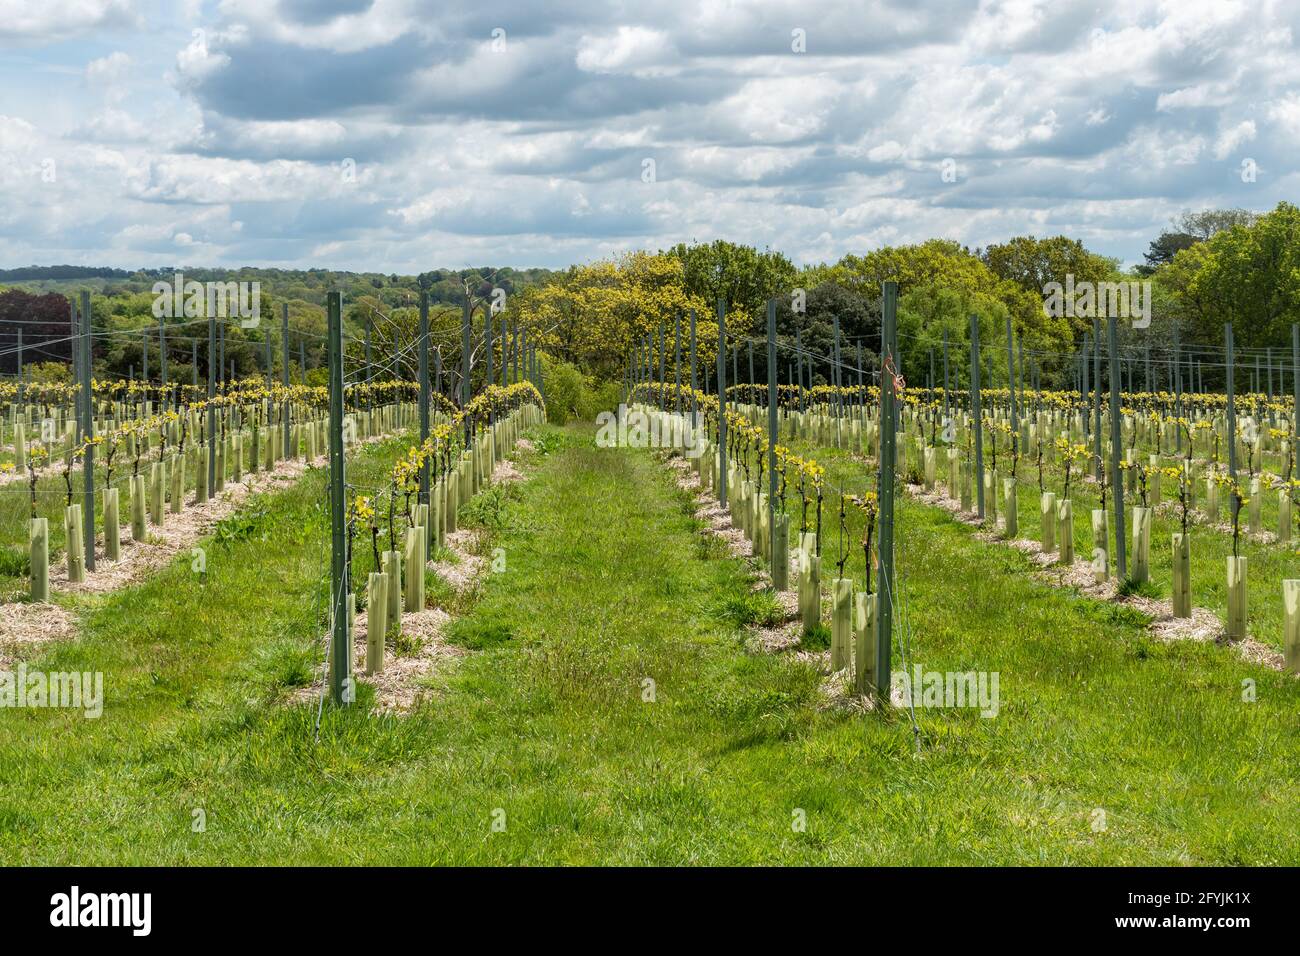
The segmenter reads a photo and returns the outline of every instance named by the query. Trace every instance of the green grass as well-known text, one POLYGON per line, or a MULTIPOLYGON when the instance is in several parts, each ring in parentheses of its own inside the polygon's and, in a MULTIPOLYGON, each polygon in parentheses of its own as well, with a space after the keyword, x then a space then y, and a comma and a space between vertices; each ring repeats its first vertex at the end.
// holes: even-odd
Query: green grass
MULTIPOLYGON (((98 722, 49 711, 0 711, 0 851, 12 863, 441 863, 1134 864, 1297 863, 1297 682, 1245 663, 1227 647, 1150 640, 1140 615, 1033 581, 1024 556, 974 536, 939 510, 900 500, 900 592, 913 662, 932 670, 998 670, 1002 710, 990 721, 969 710, 918 710, 919 738, 904 714, 866 715, 820 708, 820 674, 792 654, 746 655, 740 629, 772 618, 771 596, 752 593, 752 569, 709 544, 668 472, 646 452, 595 448, 591 426, 538 430, 527 481, 494 505, 465 509, 505 553, 506 571, 489 575, 451 634, 473 652, 434 679, 432 700, 408 718, 369 716, 364 706, 326 713, 318 743, 313 736, 314 707, 282 705, 284 691, 311 678, 320 661, 328 548, 321 471, 259 504, 258 532, 211 546, 208 580, 200 589, 184 562, 87 610, 82 639, 47 652, 45 669, 104 670, 109 702, 98 722), (1242 702, 1242 679, 1256 681, 1256 702, 1242 702), (194 809, 206 811, 206 832, 192 832, 194 809), (1093 830, 1096 810, 1105 810, 1106 830, 1093 830)), ((365 486, 397 453, 384 445, 361 453, 349 479, 365 486)), ((866 485, 862 464, 827 453, 828 481, 866 485)), ((851 547, 847 572, 861 580, 861 551, 851 547)), ((838 527, 827 525, 827 566, 838 546, 838 527)))
MULTIPOLYGON (((0 488, 0 602, 27 601, 30 595, 28 545, 30 519, 32 515, 32 490, 25 472, 20 480, 10 480, 0 488)), ((52 462, 55 473, 38 477, 36 488, 36 513, 48 521, 51 568, 64 557, 66 544, 63 524, 70 478, 73 504, 83 502, 84 463, 76 460, 68 475, 64 473, 66 460, 56 454, 52 462)), ((110 485, 119 489, 122 540, 129 540, 129 481, 134 469, 134 460, 121 447, 114 456, 110 485)), ((96 530, 103 535, 103 492, 110 479, 105 453, 101 447, 96 459, 96 530)), ((191 436, 187 439, 184 499, 190 505, 195 497, 196 438, 191 436)), ((141 455, 139 470, 147 479, 158 452, 156 446, 141 455)), ((245 479, 257 475, 252 469, 253 449, 251 439, 246 439, 243 450, 245 479)), ((234 458, 228 455, 225 464, 226 490, 233 486, 234 458)), ((55 603, 66 603, 65 596, 55 593, 55 603)), ((164 495, 170 496, 170 476, 164 495)), ((230 527, 227 533, 240 533, 238 528, 230 527)), ((223 492, 216 492, 212 497, 219 498, 223 492)))
MULTIPOLYGON (((31 511, 31 487, 25 474, 21 480, 11 481, 0 487, 0 601, 27 601, 30 592, 28 546, 31 511), (16 561, 2 553, 7 550, 18 554, 16 561)), ((64 474, 64 460, 55 455, 56 473, 37 478, 36 513, 47 519, 50 542, 50 562, 52 568, 63 558, 66 546, 63 522, 67 503, 68 476, 64 474)), ((129 539, 129 481, 133 471, 133 461, 120 451, 115 457, 111 481, 120 493, 119 517, 124 542, 129 539)), ((103 534, 103 491, 109 474, 102 456, 96 462, 96 525, 98 533, 103 534)), ((70 471, 73 492, 72 503, 80 504, 83 499, 84 464, 78 460, 70 471)), ((193 461, 187 463, 185 501, 192 504, 194 497, 193 461)), ((140 474, 147 476, 155 458, 145 455, 140 461, 140 474)), ((233 460, 226 463, 227 490, 232 486, 233 460)), ((252 445, 246 445, 245 456, 249 458, 252 445)), ((251 475, 246 461, 244 475, 251 475)), ((186 449, 195 447, 192 440, 186 449)), ((56 595, 56 603, 63 600, 56 595)))
MULTIPOLYGON (((1248 558, 1248 635, 1278 651, 1282 649, 1284 614, 1281 581, 1299 576, 1300 528, 1293 527, 1290 545, 1267 541, 1247 535, 1247 509, 1241 509, 1238 553, 1248 558)), ((1191 542, 1191 592, 1193 605, 1211 610, 1227 622, 1227 558, 1234 554, 1231 533, 1217 528, 1193 510, 1189 527, 1191 542)), ((1150 587, 1141 591, 1149 596, 1169 598, 1172 592, 1173 564, 1172 535, 1181 530, 1176 482, 1164 477, 1158 499, 1148 494, 1149 504, 1166 506, 1152 517, 1149 561, 1150 587)), ((1017 510, 1020 537, 1041 540, 1042 525, 1037 465, 1032 455, 1024 454, 1017 467, 1017 510)), ((1070 489, 1076 559, 1089 559, 1093 551, 1091 511, 1099 506, 1098 486, 1083 481, 1079 462, 1075 463, 1070 489)), ((1197 508, 1205 508, 1204 476, 1213 459, 1212 441, 1199 434, 1194 447, 1199 474, 1195 487, 1197 508)), ((1044 450, 1044 489, 1060 497, 1064 490, 1063 470, 1054 448, 1049 443, 1044 450)), ((1263 490, 1261 500, 1261 529, 1266 532, 1278 531, 1278 492, 1263 490)), ((907 465, 919 478, 920 458, 912 441, 919 430, 929 437, 934 429, 913 417, 907 425, 907 465)), ((1131 509, 1142 501, 1136 491, 1125 491, 1126 549, 1130 562, 1133 547, 1131 509)), ((1278 476, 1287 472, 1286 457, 1271 451, 1262 455, 1262 468, 1278 476)), ((1179 454, 1167 440, 1159 445, 1162 466, 1175 466, 1185 455, 1185 441, 1179 454)), ((1001 435, 997 460, 1000 479, 1010 475, 1009 438, 1001 435)), ((1114 502, 1107 486, 1111 570, 1115 573, 1114 502)), ((1135 442, 1135 460, 1145 463, 1157 447, 1153 441, 1135 442)), ((1217 522, 1230 522, 1229 500, 1226 490, 1220 489, 1217 522)), ((947 483, 946 450, 940 448, 936 476, 941 486, 947 483)), ((1239 459, 1239 482, 1249 487, 1248 461, 1239 459)), ((985 433, 985 464, 991 463, 989 431, 985 433)), ((1226 444, 1219 449, 1220 462, 1227 464, 1226 444)), ((966 453, 965 432, 959 434, 959 448, 966 453)), ((1082 466, 1088 474, 1096 467, 1090 460, 1082 466)), ((999 480, 999 516, 1004 504, 999 480)), ((1086 443, 1091 454, 1092 440, 1086 443)))

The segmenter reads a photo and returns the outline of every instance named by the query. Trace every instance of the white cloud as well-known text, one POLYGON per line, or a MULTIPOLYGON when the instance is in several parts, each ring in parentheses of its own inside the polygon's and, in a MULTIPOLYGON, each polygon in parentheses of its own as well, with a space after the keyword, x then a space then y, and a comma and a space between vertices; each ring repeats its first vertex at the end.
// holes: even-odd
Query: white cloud
POLYGON ((133 25, 137 20, 134 4, 129 0, 41 0, 37 2, 13 1, 0 4, 0 40, 28 44, 46 43, 89 33, 107 28, 133 25))
POLYGON ((948 235, 974 246, 1030 231, 1071 233, 1132 262, 1177 210, 1215 205, 1272 206, 1297 180, 1266 171, 1291 169, 1300 131, 1300 67, 1293 43, 1300 21, 1282 5, 1242 0, 1001 0, 901 7, 883 0, 846 4, 830 0, 668 0, 652 6, 595 4, 527 5, 498 0, 457 7, 416 0, 225 0, 187 3, 150 33, 97 33, 95 46, 42 50, 90 24, 106 30, 137 15, 127 0, 52 0, 0 17, 0 41, 31 47, 0 72, 19 92, 0 120, 0 255, 20 261, 105 261, 128 266, 173 261, 180 245, 220 263, 263 262, 404 270, 479 261, 556 265, 621 250, 720 237, 782 248, 797 259, 830 259, 879 244, 948 235), (1248 193, 1223 171, 1248 149, 1262 173, 1248 193), (789 50, 793 28, 807 30, 807 54, 789 50), (641 161, 656 159, 658 182, 641 183, 641 161), (955 161, 957 182, 941 180, 940 162, 955 161), (490 44, 494 27, 507 31, 503 53, 490 44), (351 182, 341 174, 347 156, 357 163, 351 182), (54 182, 41 179, 47 161, 58 169, 54 182))
POLYGON ((1163 111, 1225 106, 1233 102, 1236 96, 1233 83, 1200 83, 1159 95, 1157 102, 1157 109, 1163 111))
POLYGON ((887 162, 899 159, 904 155, 905 151, 903 146, 895 140, 890 140, 868 150, 867 157, 873 162, 887 162))
POLYGON ((319 199, 339 195, 345 183, 338 170, 311 163, 279 160, 262 163, 178 154, 148 160, 128 186, 129 194, 138 199, 171 203, 218 204, 319 199))
POLYGON ((418 0, 376 0, 366 3, 311 4, 307 2, 287 3, 282 0, 273 4, 263 0, 221 0, 222 11, 229 22, 239 24, 256 24, 262 34, 277 41, 335 53, 359 51, 385 45, 395 37, 411 31, 428 33, 442 11, 418 0), (337 15, 308 20, 290 15, 292 10, 327 10, 332 6, 339 11, 337 15))
POLYGON ((196 28, 193 32, 189 43, 176 54, 176 78, 181 85, 197 85, 230 65, 230 56, 223 52, 212 53, 209 48, 208 31, 196 28))
POLYGON ((92 85, 109 84, 116 84, 124 77, 133 64, 132 56, 122 51, 115 51, 107 56, 93 60, 88 63, 85 71, 87 82, 92 85))
POLYGON ((718 125, 734 125, 748 140, 766 142, 794 142, 822 131, 839 92, 839 85, 825 75, 812 77, 766 78, 749 80, 736 94, 720 102, 713 112, 718 125))
POLYGON ((602 36, 583 36, 578 40, 575 62, 581 70, 597 73, 629 72, 664 66, 664 60, 671 54, 671 45, 666 35, 660 31, 637 26, 620 26, 614 33, 602 36))
POLYGON ((80 139, 105 143, 126 143, 147 141, 150 136, 150 129, 131 115, 121 110, 109 107, 99 111, 74 131, 74 136, 80 139))
POLYGON ((1268 118, 1284 131, 1293 141, 1300 140, 1300 93, 1289 93, 1269 105, 1268 110, 1268 118))
POLYGON ((1253 140, 1256 135, 1256 126, 1253 120, 1245 120, 1235 125, 1222 131, 1214 144, 1213 154, 1215 159, 1222 160, 1235 151, 1241 144, 1253 140))
POLYGON ((0 115, 0 152, 11 155, 30 149, 40 142, 40 138, 37 128, 29 122, 21 118, 0 115))

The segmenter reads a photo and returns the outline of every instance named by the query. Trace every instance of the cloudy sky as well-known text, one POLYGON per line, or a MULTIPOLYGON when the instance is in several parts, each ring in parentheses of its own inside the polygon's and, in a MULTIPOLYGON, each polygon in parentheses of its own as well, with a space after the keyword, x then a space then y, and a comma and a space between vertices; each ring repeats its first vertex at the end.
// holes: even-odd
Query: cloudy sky
POLYGON ((1293 2, 1040 0, 680 0, 594 3, 587 0, 186 0, 0 0, 0 264, 313 266, 401 273, 484 264, 559 266, 628 250, 719 238, 780 248, 801 264, 939 235, 979 246, 1018 234, 1068 234, 1131 264, 1180 210, 1227 205, 1263 209, 1300 196, 1300 4, 1293 2))

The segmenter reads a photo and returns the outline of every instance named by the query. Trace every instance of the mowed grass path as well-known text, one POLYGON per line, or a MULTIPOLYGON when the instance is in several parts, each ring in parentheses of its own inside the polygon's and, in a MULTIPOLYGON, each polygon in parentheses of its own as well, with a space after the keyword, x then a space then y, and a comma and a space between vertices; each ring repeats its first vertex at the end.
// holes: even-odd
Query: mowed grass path
MULTIPOLYGON (((973 536, 935 509, 903 502, 900 562, 915 659, 928 670, 998 670, 1001 714, 990 721, 973 710, 920 711, 920 753, 905 714, 867 715, 821 710, 820 674, 791 654, 753 656, 742 650, 742 630, 772 603, 752 593, 750 571, 700 534, 687 498, 649 453, 595 448, 590 425, 538 432, 539 451, 524 463, 531 477, 480 509, 507 564, 450 634, 474 652, 436 680, 432 700, 409 718, 377 718, 360 708, 327 714, 318 743, 313 737, 314 708, 280 705, 284 688, 302 681, 323 621, 310 605, 327 552, 317 486, 312 481, 271 501, 254 537, 227 546, 241 574, 212 574, 204 597, 186 619, 175 570, 92 611, 84 640, 46 656, 45 667, 106 669, 110 704, 100 722, 37 711, 0 713, 0 853, 7 862, 526 864, 1296 863, 1300 858, 1297 818, 1300 704, 1297 682, 1243 663, 1230 648, 1153 642, 1130 613, 1073 596, 1029 579, 1024 558, 973 536), (1256 680, 1256 702, 1242 702, 1241 680, 1256 680), (194 809, 206 811, 206 832, 192 832, 194 809)), ((862 466, 829 456, 833 476, 856 482, 862 466)))

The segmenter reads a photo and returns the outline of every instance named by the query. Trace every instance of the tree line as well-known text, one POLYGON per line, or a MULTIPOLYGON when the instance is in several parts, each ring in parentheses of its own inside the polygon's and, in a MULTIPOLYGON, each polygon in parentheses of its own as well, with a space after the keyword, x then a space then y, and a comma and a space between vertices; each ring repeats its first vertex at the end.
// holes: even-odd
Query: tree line
MULTIPOLYGON (((814 381, 828 381, 837 318, 843 359, 853 365, 860 345, 867 365, 879 346, 881 282, 898 281, 901 370, 910 381, 924 385, 947 335, 953 383, 964 384, 971 315, 979 321, 987 359, 991 382, 1006 381, 1005 329, 1008 319, 1033 375, 1049 387, 1070 384, 1076 353, 1093 327, 1086 316, 1047 314, 1043 296, 1049 283, 1150 282, 1152 323, 1139 333, 1126 323, 1121 337, 1126 344, 1166 349, 1176 331, 1185 347, 1220 348, 1224 323, 1231 320, 1242 348, 1289 348, 1291 323, 1300 321, 1300 210, 1285 201, 1271 211, 1205 210, 1182 215, 1150 242, 1144 262, 1129 271, 1068 236, 1019 236, 975 250, 944 238, 845 255, 836 262, 796 267, 783 252, 720 240, 631 253, 557 270, 484 267, 406 275, 275 269, 185 269, 187 279, 262 282, 263 327, 251 330, 230 326, 225 353, 238 375, 265 373, 265 337, 271 336, 273 372, 278 375, 280 302, 289 304, 293 375, 302 349, 309 377, 324 363, 324 293, 332 288, 344 291, 350 354, 360 361, 366 330, 388 373, 413 375, 414 355, 401 347, 415 335, 421 291, 429 294, 435 350, 448 371, 460 367, 460 316, 467 297, 473 306, 473 360, 480 377, 487 315, 492 312, 499 370, 501 324, 522 328, 554 364, 593 387, 620 379, 632 347, 664 329, 670 342, 679 316, 685 326, 695 312, 698 355, 712 377, 717 351, 716 308, 724 302, 730 342, 741 350, 741 379, 748 378, 748 344, 755 343, 755 378, 766 382, 766 302, 777 299, 780 345, 778 380, 790 380, 795 341, 813 358, 814 381)), ((156 327, 150 288, 167 269, 106 278, 93 300, 95 329, 106 333, 95 364, 100 375, 140 374, 146 350, 158 348, 141 330, 156 327)), ((12 371, 11 338, 22 320, 52 339, 66 335, 67 299, 47 292, 50 276, 0 293, 0 369, 12 371)), ((181 327, 184 320, 170 320, 169 377, 189 381, 188 337, 197 337, 200 377, 206 370, 206 331, 181 327)), ((157 375, 157 354, 151 354, 151 374, 157 375)))

